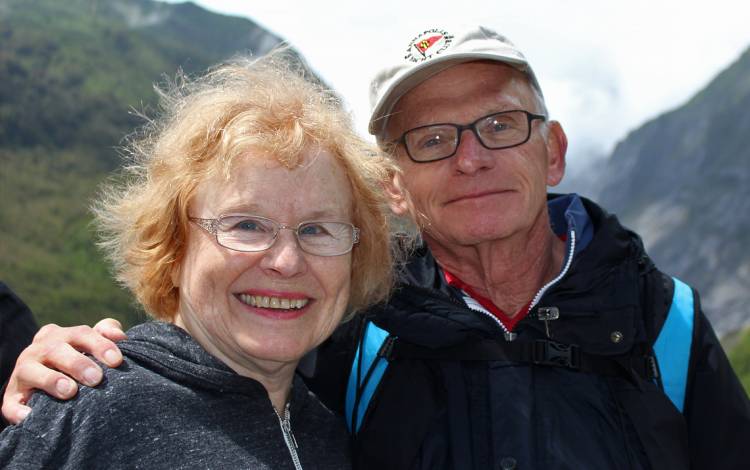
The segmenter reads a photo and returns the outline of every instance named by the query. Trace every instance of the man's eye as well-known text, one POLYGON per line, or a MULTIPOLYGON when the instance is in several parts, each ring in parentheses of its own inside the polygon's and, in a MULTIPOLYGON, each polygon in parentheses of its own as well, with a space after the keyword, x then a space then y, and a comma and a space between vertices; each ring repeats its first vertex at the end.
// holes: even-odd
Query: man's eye
POLYGON ((489 117, 485 121, 478 124, 478 130, 486 135, 493 134, 499 134, 511 131, 521 130, 525 127, 525 123, 521 118, 522 116, 518 113, 512 112, 514 113, 506 113, 489 117))
POLYGON ((509 129, 510 127, 507 123, 498 121, 494 121, 496 122, 493 122, 491 128, 490 127, 491 132, 502 132, 509 129))
POLYGON ((418 142, 418 147, 423 149, 435 147, 445 145, 449 140, 445 135, 441 134, 430 134, 421 138, 418 142))
POLYGON ((506 117, 502 118, 496 117, 485 123, 484 132, 487 132, 495 134, 498 133, 503 133, 510 130, 514 129, 517 127, 512 120, 506 117))
POLYGON ((422 142, 421 147, 426 148, 436 146, 442 144, 444 141, 441 136, 435 136, 429 139, 426 139, 422 142))

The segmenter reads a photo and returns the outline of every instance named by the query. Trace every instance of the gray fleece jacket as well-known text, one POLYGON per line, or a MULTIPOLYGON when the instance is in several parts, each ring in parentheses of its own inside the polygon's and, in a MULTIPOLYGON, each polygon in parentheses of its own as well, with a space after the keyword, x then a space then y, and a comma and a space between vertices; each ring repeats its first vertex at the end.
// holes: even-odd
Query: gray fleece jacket
MULTIPOLYGON (((51 468, 74 469, 295 469, 277 416, 263 386, 257 381, 238 375, 199 346, 186 332, 171 324, 150 322, 135 327, 128 332, 129 339, 118 344, 125 356, 124 364, 116 369, 105 369, 104 382, 96 388, 82 387, 74 401, 60 401, 42 393, 36 393, 30 401, 32 411, 22 424, 8 427, 0 436, 0 468, 19 469, 51 468)), ((301 465, 305 470, 350 468, 348 437, 342 420, 324 407, 299 378, 295 377, 290 403, 290 421, 301 465)))

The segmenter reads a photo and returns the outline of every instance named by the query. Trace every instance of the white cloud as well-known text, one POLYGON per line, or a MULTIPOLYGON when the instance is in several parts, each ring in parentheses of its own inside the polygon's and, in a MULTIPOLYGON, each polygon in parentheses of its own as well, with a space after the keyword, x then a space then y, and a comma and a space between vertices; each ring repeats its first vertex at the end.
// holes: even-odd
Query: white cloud
POLYGON ((355 115, 358 128, 365 133, 369 107, 367 93, 369 80, 379 68, 389 63, 387 54, 400 54, 407 41, 423 28, 438 26, 446 20, 485 24, 507 35, 521 48, 536 70, 553 116, 562 122, 569 135, 571 155, 583 154, 591 148, 608 152, 617 141, 646 120, 683 103, 750 46, 749 3, 730 0, 715 0, 709 3, 672 0, 615 2, 596 0, 552 0, 491 2, 484 0, 409 2, 386 0, 362 2, 329 0, 269 2, 202 0, 195 2, 214 11, 245 16, 287 39, 305 55, 313 67, 346 98, 355 115))

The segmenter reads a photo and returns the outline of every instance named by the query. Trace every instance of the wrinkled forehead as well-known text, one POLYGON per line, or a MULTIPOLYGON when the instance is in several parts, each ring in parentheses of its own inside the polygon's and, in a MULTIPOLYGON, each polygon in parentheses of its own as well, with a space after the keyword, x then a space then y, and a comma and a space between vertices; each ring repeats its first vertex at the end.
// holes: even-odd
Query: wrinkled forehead
POLYGON ((321 153, 329 153, 329 151, 314 143, 308 143, 300 149, 282 149, 267 147, 257 144, 252 144, 239 149, 232 155, 228 155, 219 162, 219 167, 225 172, 225 177, 230 178, 237 173, 238 166, 253 166, 259 171, 281 167, 291 171, 314 164, 321 153))
POLYGON ((391 140, 399 137, 405 131, 412 128, 440 122, 455 123, 469 123, 479 117, 493 112, 514 109, 527 109, 536 113, 535 94, 527 76, 522 72, 506 64, 488 61, 478 61, 455 65, 427 79, 403 95, 396 103, 386 126, 385 141, 391 140))
POLYGON ((194 205, 222 206, 224 210, 239 210, 243 204, 254 207, 284 201, 290 208, 308 204, 324 206, 330 210, 340 206, 349 209, 352 203, 351 182, 346 168, 332 152, 318 147, 309 147, 292 158, 280 158, 277 154, 257 149, 249 149, 222 165, 222 171, 214 172, 198 184, 192 203, 194 205))

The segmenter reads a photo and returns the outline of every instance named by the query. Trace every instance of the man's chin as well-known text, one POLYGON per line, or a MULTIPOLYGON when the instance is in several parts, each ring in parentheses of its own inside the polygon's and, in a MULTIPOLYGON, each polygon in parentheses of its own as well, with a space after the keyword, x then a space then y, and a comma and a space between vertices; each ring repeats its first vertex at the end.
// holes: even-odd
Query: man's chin
POLYGON ((448 249, 458 247, 472 247, 486 243, 504 240, 511 236, 515 232, 509 227, 505 227, 501 224, 491 224, 485 219, 481 221, 455 221, 452 227, 458 230, 447 232, 436 232, 428 228, 423 231, 423 237, 430 247, 438 244, 443 246, 448 249))

